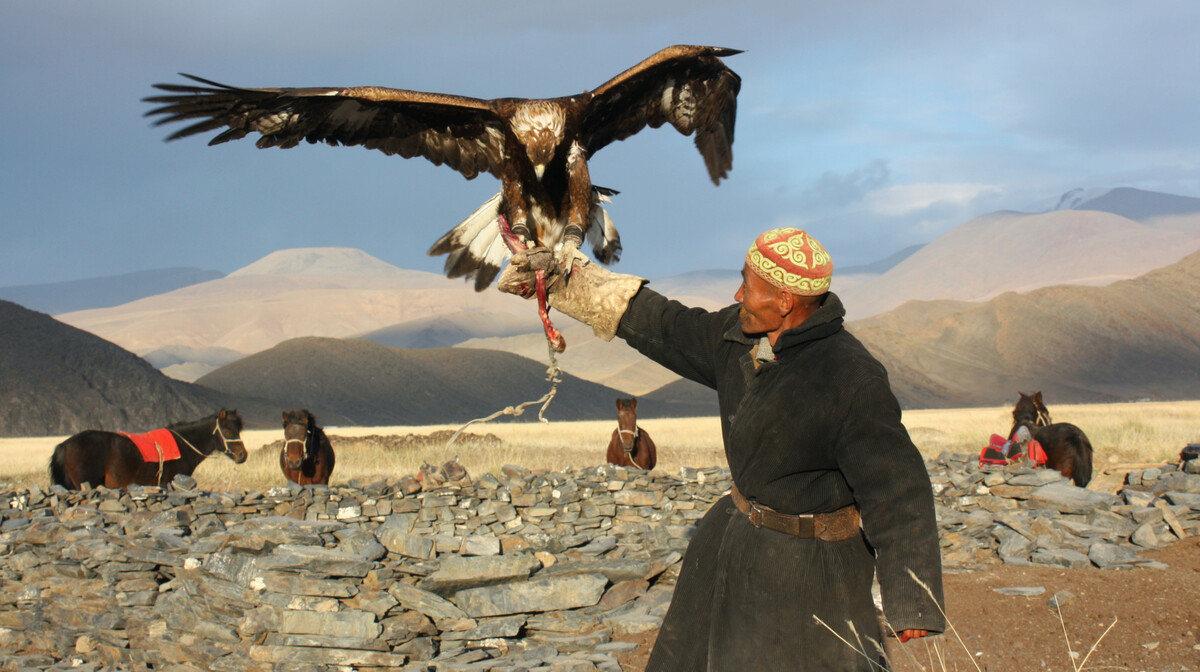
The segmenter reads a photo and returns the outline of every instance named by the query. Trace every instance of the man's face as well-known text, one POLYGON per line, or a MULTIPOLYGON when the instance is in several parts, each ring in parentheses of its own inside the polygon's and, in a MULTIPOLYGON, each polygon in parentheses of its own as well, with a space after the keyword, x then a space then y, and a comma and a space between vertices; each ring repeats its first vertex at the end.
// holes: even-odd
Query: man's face
POLYGON ((778 295, 780 290, 768 283, 750 269, 745 263, 741 272, 742 282, 735 294, 735 300, 740 303, 739 318, 743 332, 748 335, 763 334, 778 330, 783 322, 783 317, 780 313, 778 295))

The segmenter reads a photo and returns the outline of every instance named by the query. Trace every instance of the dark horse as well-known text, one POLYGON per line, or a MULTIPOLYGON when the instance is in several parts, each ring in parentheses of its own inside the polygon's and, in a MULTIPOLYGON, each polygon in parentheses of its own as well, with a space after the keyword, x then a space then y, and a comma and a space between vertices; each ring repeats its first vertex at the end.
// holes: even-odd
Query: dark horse
POLYGON ((131 484, 163 486, 179 474, 191 475, 199 463, 218 449, 239 465, 247 460, 247 451, 240 437, 244 422, 236 410, 222 411, 198 420, 175 423, 166 428, 176 439, 180 454, 178 459, 162 461, 146 461, 132 440, 120 433, 98 430, 85 430, 67 439, 56 447, 49 465, 51 483, 78 490, 85 483, 117 489, 131 484))
POLYGON ((1046 466, 1057 470, 1080 487, 1085 487, 1092 477, 1093 449, 1088 438, 1081 429, 1071 423, 1053 423, 1039 391, 1030 396, 1022 393, 1012 413, 1014 423, 1008 437, 1013 437, 1021 426, 1025 426, 1034 440, 1041 445, 1047 457, 1046 466))
POLYGON ((618 429, 614 430, 607 451, 607 462, 619 466, 635 466, 648 471, 653 469, 656 464, 656 447, 648 433, 638 427, 636 423, 636 398, 624 399, 617 398, 616 403, 618 419, 618 429))
POLYGON ((302 409, 286 411, 282 414, 285 442, 280 454, 280 466, 283 473, 289 481, 302 485, 320 484, 327 485, 335 464, 335 455, 329 440, 311 412, 302 409))

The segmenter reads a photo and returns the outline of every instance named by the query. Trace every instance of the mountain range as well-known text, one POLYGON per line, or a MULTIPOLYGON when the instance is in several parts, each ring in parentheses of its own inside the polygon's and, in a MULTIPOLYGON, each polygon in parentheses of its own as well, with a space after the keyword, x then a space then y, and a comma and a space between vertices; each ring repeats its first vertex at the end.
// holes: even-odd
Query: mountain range
POLYGON ((1170 266, 1103 287, 1053 286, 1025 293, 1008 292, 982 303, 951 301, 911 302, 885 314, 849 323, 847 327, 886 366, 896 394, 905 408, 959 407, 1012 403, 1018 391, 1042 390, 1047 400, 1061 403, 1110 402, 1141 399, 1168 400, 1200 398, 1200 256, 1199 251, 1170 266))
MULTIPOLYGON (((850 308, 850 327, 888 366, 899 397, 906 408, 1003 403, 1019 389, 1040 387, 1059 402, 1194 396, 1196 333, 1186 296, 1169 287, 1194 288, 1194 251, 1200 248, 1200 199, 1127 189, 1065 193, 1053 208, 1037 213, 999 212, 970 220, 925 246, 911 247, 875 264, 835 269, 833 288, 850 308), (1180 316, 1178 335, 1163 342, 1164 325, 1180 316), (1101 319, 1110 306, 1119 306, 1128 319, 1101 319)), ((531 303, 493 291, 476 294, 469 285, 429 273, 401 269, 348 247, 281 250, 233 273, 114 306, 59 314, 58 319, 95 334, 179 379, 203 381, 193 392, 249 400, 273 408, 311 402, 338 423, 397 417, 395 404, 368 402, 372 395, 397 395, 400 390, 371 382, 358 391, 338 367, 370 382, 373 368, 387 364, 402 379, 430 380, 460 390, 434 375, 450 375, 455 357, 483 368, 457 399, 476 387, 486 402, 504 395, 495 380, 544 380, 547 347, 531 303), (286 371, 318 372, 317 383, 329 392, 328 398, 254 388, 253 379, 286 371), (524 373, 508 359, 477 360, 479 348, 527 357, 524 373)), ((616 393, 662 402, 661 414, 676 415, 713 408, 711 393, 654 364, 620 342, 597 340, 588 328, 558 316, 569 345, 557 360, 569 375, 563 390, 588 381, 597 385, 578 409, 564 403, 563 411, 584 414, 588 403, 600 403, 605 418, 616 393)), ((695 306, 715 308, 729 304, 740 279, 735 271, 699 271, 651 281, 651 288, 695 306)), ((0 373, 7 386, 17 355, 10 355, 0 373)), ((71 411, 64 423, 77 422, 83 412, 71 411)), ((483 409, 471 400, 464 415, 483 409)), ((30 386, 42 378, 13 378, 30 386)), ((522 396, 540 386, 521 384, 522 396)))

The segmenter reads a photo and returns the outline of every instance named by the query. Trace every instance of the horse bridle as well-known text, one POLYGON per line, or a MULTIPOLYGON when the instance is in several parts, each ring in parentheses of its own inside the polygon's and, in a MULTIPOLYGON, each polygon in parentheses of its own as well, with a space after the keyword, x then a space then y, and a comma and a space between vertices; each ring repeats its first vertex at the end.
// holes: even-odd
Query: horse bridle
POLYGON ((618 428, 618 434, 631 434, 632 438, 627 444, 623 439, 622 444, 622 448, 626 454, 632 456, 633 453, 636 446, 636 441, 639 435, 639 431, 637 427, 632 430, 618 428))
MULTIPOLYGON (((225 454, 231 458, 235 455, 229 447, 230 443, 242 443, 244 449, 244 442, 240 438, 229 440, 220 430, 219 417, 215 422, 214 429, 212 433, 218 435, 222 440, 223 445, 222 449, 225 454)), ((170 431, 186 445, 199 455, 206 456, 200 451, 176 430, 170 428, 170 431)))
POLYGON ((309 445, 313 432, 306 424, 305 431, 305 437, 303 440, 298 438, 290 439, 285 438, 285 442, 282 448, 283 453, 286 455, 288 446, 292 443, 302 443, 302 453, 301 462, 306 461, 309 455, 309 445))
POLYGON ((223 445, 223 452, 232 458, 234 455, 232 449, 229 447, 231 443, 241 443, 244 451, 245 448, 244 441, 239 438, 236 438, 231 440, 227 438, 220 428, 220 419, 218 418, 215 423, 213 433, 217 435, 221 438, 223 445))

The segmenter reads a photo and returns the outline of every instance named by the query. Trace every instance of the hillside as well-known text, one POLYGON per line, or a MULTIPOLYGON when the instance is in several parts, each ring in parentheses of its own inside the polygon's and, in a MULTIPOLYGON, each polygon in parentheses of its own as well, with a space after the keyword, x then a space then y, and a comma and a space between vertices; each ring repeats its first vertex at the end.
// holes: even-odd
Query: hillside
POLYGON ((222 406, 237 407, 245 415, 260 409, 255 405, 171 379, 131 353, 96 336, 10 302, 0 300, 0 436, 35 436, 69 434, 88 428, 135 431, 152 429, 172 422, 206 416, 222 406))
MULTIPOLYGON (((267 399, 281 407, 307 407, 319 416, 342 415, 348 424, 373 425, 458 423, 486 416, 501 409, 538 399, 549 391, 545 365, 510 353, 464 348, 411 349, 389 348, 367 340, 308 337, 288 340, 264 352, 241 359, 201 378, 197 383, 229 394, 267 399)), ((624 393, 567 375, 546 414, 549 420, 577 420, 614 418, 613 401, 624 393)), ((687 414, 693 407, 664 401, 639 410, 648 417, 676 417, 687 414)), ((537 406, 528 408, 522 420, 536 419, 537 406)))
POLYGON ((450 347, 474 338, 501 337, 530 333, 537 334, 543 330, 535 310, 531 310, 525 315, 517 315, 487 311, 464 311, 423 317, 362 334, 357 337, 391 347, 406 348, 425 348, 450 347))
MULTIPOLYGON (((618 338, 607 342, 594 336, 591 328, 555 311, 552 316, 567 342, 567 349, 556 357, 561 368, 578 377, 623 391, 626 395, 642 395, 679 379, 678 375, 649 360, 618 338)), ((544 331, 534 333, 505 337, 469 339, 455 347, 486 349, 512 353, 537 361, 547 361, 547 346, 544 331)))
POLYGON ((1053 286, 1024 294, 1006 293, 982 304, 946 301, 911 302, 886 314, 850 323, 847 327, 885 364, 902 405, 908 408, 952 407, 1011 403, 1018 391, 1042 390, 1049 403, 1126 401, 1140 399, 1168 400, 1200 398, 1200 276, 1200 253, 1193 253, 1174 265, 1104 287, 1053 286))
POLYGON ((430 273, 399 269, 357 250, 342 248, 304 248, 276 252, 225 277, 107 309, 74 312, 59 316, 63 321, 91 332, 141 355, 168 348, 219 348, 244 355, 259 352, 291 338, 307 336, 348 337, 435 315, 484 310, 519 315, 536 312, 520 298, 494 292, 476 293, 469 285, 430 273))

